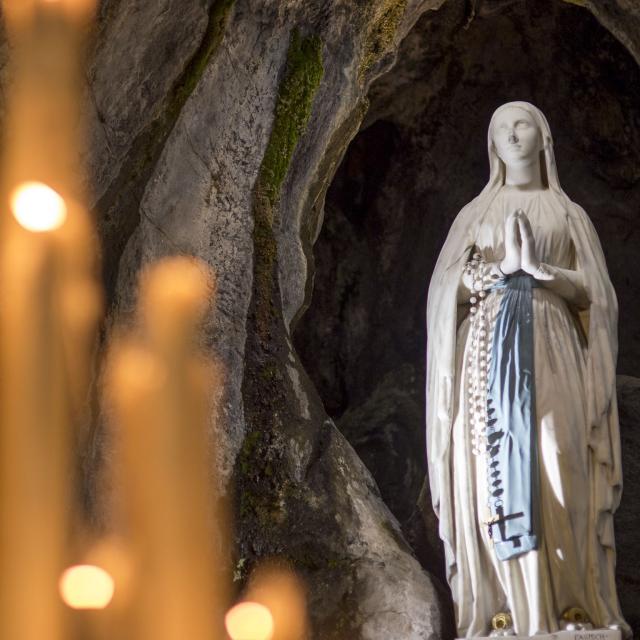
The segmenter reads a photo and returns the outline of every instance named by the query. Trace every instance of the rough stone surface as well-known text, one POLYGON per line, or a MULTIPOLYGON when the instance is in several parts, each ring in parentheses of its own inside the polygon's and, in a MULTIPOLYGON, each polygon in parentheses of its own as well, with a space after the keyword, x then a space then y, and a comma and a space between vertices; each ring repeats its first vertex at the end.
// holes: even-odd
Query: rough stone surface
POLYGON ((416 393, 415 372, 411 365, 406 364, 387 374, 363 404, 349 409, 340 417, 340 430, 354 447, 367 467, 376 470, 376 478, 385 502, 394 506, 394 513, 402 523, 412 514, 415 506, 415 497, 420 490, 424 479, 422 434, 414 427, 421 422, 423 411, 423 394, 416 393))
MULTIPOLYGON (((256 179, 267 138, 278 88, 272 66, 256 64, 254 48, 261 38, 263 16, 257 13, 250 18, 245 14, 240 32, 226 32, 223 52, 208 68, 184 107, 167 141, 142 198, 139 211, 142 220, 126 246, 120 265, 118 287, 118 312, 129 311, 134 303, 136 276, 143 265, 162 256, 178 253, 198 256, 214 268, 218 283, 217 305, 206 331, 208 344, 213 345, 225 364, 227 401, 223 405, 222 430, 226 442, 223 450, 228 452, 223 474, 228 476, 244 434, 241 392, 247 312, 252 292, 253 222, 250 215, 253 183, 256 179)), ((270 38, 262 51, 263 57, 282 61, 286 53, 287 38, 270 38)))
POLYGON ((98 19, 98 35, 88 73, 92 99, 89 103, 90 132, 94 135, 90 167, 95 195, 99 198, 114 179, 138 136, 166 107, 164 100, 201 42, 207 23, 207 5, 200 0, 159 0, 155 2, 124 2, 117 0, 106 0, 101 3, 98 19))
POLYGON ((308 301, 313 275, 313 257, 311 248, 322 224, 325 193, 349 143, 358 130, 367 110, 368 102, 366 97, 369 81, 362 77, 362 42, 369 53, 369 65, 367 75, 372 79, 394 63, 398 43, 406 35, 423 12, 433 10, 442 5, 444 0, 385 0, 381 2, 365 3, 354 12, 354 3, 345 2, 343 8, 336 3, 332 28, 337 28, 336 32, 325 31, 336 42, 335 63, 326 66, 323 81, 316 99, 322 106, 309 124, 308 132, 297 149, 288 178, 283 190, 279 224, 277 228, 280 259, 279 275, 285 320, 289 325, 302 312, 308 301), (378 50, 378 59, 374 64, 371 60, 371 50, 378 50), (393 11, 399 6, 405 9, 399 13, 393 11), (368 24, 364 27, 362 19, 365 15, 368 24))
POLYGON ((640 5, 634 0, 615 0, 611 1, 593 0, 565 0, 571 3, 588 8, 611 33, 618 38, 634 57, 640 65, 640 5))
MULTIPOLYGON (((218 280, 217 303, 204 327, 203 346, 222 360, 227 377, 216 433, 222 453, 218 462, 236 504, 236 551, 233 558, 241 584, 259 559, 276 554, 288 558, 308 582, 314 637, 382 640, 398 634, 409 639, 450 636, 452 632, 440 590, 416 559, 365 466, 328 417, 290 342, 289 327, 309 293, 308 251, 320 223, 325 192, 340 159, 366 112, 366 91, 372 79, 392 64, 398 43, 424 11, 441 3, 421 0, 341 1, 321 4, 297 1, 215 0, 179 3, 144 0, 128 3, 112 0, 103 3, 89 75, 93 143, 90 166, 103 245, 109 314, 105 330, 128 319, 135 303, 137 275, 152 260, 176 253, 196 255, 215 268, 218 280), (318 42, 323 66, 319 86, 315 86, 312 52, 318 42), (294 40, 310 50, 291 57, 294 40), (307 122, 287 101, 302 100, 292 106, 309 112, 307 122), (278 176, 271 162, 284 163, 282 181, 278 176)), ((109 528, 107 501, 94 482, 113 445, 100 422, 87 464, 88 500, 93 520, 109 528)))

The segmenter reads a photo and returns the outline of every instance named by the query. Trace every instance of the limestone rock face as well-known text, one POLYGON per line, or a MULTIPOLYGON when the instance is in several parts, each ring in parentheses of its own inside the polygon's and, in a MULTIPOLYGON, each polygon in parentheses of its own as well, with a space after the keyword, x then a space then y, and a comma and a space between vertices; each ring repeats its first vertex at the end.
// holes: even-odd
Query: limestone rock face
MULTIPOLYGON (((135 304, 137 275, 152 260, 173 254, 197 255, 214 268, 218 279, 218 298, 204 329, 203 345, 222 360, 227 377, 216 434, 222 446, 218 463, 236 505, 236 551, 231 559, 242 579, 258 559, 275 554, 288 558, 308 582, 314 637, 382 640, 390 637, 435 638, 452 634, 436 585, 416 559, 364 464, 328 417, 293 348, 289 328, 303 306, 310 287, 309 251, 321 223, 325 191, 345 150, 366 113, 368 84, 393 62, 397 46, 422 13, 441 4, 442 0, 401 0, 316 2, 237 0, 141 0, 134 2, 107 0, 103 4, 89 68, 89 112, 93 147, 88 157, 104 251, 104 272, 109 304, 107 328, 128 318, 135 304)), ((109 512, 94 480, 110 453, 111 441, 99 426, 87 467, 87 491, 93 519, 108 529, 109 512)))

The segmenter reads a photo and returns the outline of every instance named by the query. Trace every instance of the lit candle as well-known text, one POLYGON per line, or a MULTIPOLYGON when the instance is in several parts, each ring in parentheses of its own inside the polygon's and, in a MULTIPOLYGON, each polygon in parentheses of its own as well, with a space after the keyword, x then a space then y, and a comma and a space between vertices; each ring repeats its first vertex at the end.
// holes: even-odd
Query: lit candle
POLYGON ((228 611, 225 617, 225 624, 229 637, 233 640, 272 640, 274 632, 274 624, 273 617, 269 609, 265 606, 259 603, 245 601, 238 604, 228 611))
POLYGON ((60 577, 58 586, 60 599, 73 613, 73 637, 88 640, 123 640, 128 637, 126 630, 120 624, 123 610, 130 605, 131 565, 130 559, 119 538, 104 538, 96 542, 90 537, 82 542, 76 540, 74 556, 80 553, 81 563, 67 568, 60 577))
MULTIPOLYGON (((308 637, 308 625, 306 605, 305 587, 301 580, 283 561, 267 560, 255 569, 249 581, 246 592, 246 600, 261 606, 268 612, 272 622, 271 640, 303 640, 308 637)), ((261 616, 246 609, 243 618, 247 622, 253 618, 257 629, 261 616)), ((235 636, 230 633, 231 637, 236 640, 235 636)), ((246 640, 253 640, 252 636, 246 640)), ((239 635, 237 640, 242 640, 239 635)))
POLYGON ((61 640, 65 635, 63 623, 64 609, 56 587, 66 561, 72 507, 73 447, 85 407, 94 332, 101 299, 96 283, 95 240, 86 211, 78 168, 79 157, 80 61, 83 28, 75 13, 42 6, 33 0, 3 0, 8 36, 12 43, 12 81, 9 86, 0 186, 0 198, 4 204, 0 218, 0 481, 0 567, 0 637, 27 640, 61 640))
POLYGON ((29 29, 35 15, 56 16, 62 17, 65 22, 82 23, 94 15, 96 0, 2 0, 4 12, 15 28, 25 25, 29 29))
POLYGON ((100 610, 106 608, 110 603, 113 597, 115 589, 115 584, 111 575, 100 567, 93 565, 76 565, 65 570, 60 579, 59 584, 60 595, 65 604, 73 609, 100 610))
POLYGON ((67 213, 66 205, 62 197, 55 191, 43 183, 35 182, 28 182, 19 185, 13 193, 10 200, 11 210, 18 223, 28 231, 51 231, 60 227, 65 222, 67 213))
POLYGON ((221 567, 219 535, 225 532, 222 513, 213 513, 215 476, 210 456, 208 432, 212 411, 209 401, 216 384, 216 369, 197 354, 196 344, 199 324, 213 295, 213 281, 206 267, 197 261, 185 258, 173 258, 155 265, 142 277, 138 323, 134 333, 114 347, 107 378, 107 392, 114 410, 121 461, 121 485, 126 524, 134 566, 132 601, 125 624, 136 640, 196 640, 222 637, 223 591, 215 574, 221 567))

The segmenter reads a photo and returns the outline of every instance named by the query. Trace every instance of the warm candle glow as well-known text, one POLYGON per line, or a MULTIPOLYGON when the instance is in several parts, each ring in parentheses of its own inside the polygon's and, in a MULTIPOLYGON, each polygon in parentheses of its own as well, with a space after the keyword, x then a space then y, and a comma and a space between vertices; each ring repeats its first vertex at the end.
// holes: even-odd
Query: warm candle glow
POLYGON ((81 11, 88 12, 95 10, 96 0, 39 0, 41 4, 48 5, 57 5, 77 12, 81 11))
POLYGON ((238 604, 228 611, 225 618, 225 625, 228 633, 232 640, 269 640, 273 637, 274 629, 273 618, 268 608, 261 604, 253 602, 243 602, 238 604))
POLYGON ((3 143, 0 155, 4 215, 0 216, 0 289, 8 303, 0 307, 0 519, 3 528, 0 543, 0 638, 63 640, 75 634, 62 598, 72 607, 106 606, 114 590, 105 586, 111 578, 92 571, 94 578, 86 585, 87 572, 73 570, 60 576, 66 559, 85 545, 73 540, 82 523, 78 517, 75 466, 89 451, 91 432, 91 385, 96 366, 96 328, 100 307, 96 236, 88 210, 83 159, 85 68, 89 13, 66 6, 45 5, 39 0, 1 0, 2 20, 8 58, 6 91, 3 95, 3 143), (97 597, 96 588, 102 584, 103 596, 97 597))
POLYGON ((131 327, 123 328, 110 353, 104 386, 121 465, 115 468, 122 491, 118 508, 125 542, 135 568, 130 597, 122 610, 122 626, 130 640, 176 640, 226 637, 223 626, 227 599, 219 568, 221 563, 219 540, 227 538, 224 507, 213 498, 216 485, 214 451, 210 437, 221 383, 217 364, 208 360, 200 345, 200 325, 213 301, 214 277, 205 263, 190 257, 170 257, 146 267, 141 277, 138 309, 131 327))
POLYGON ((271 615, 273 623, 273 637, 279 640, 297 640, 308 637, 307 629, 308 625, 306 609, 306 590, 303 583, 286 562, 275 558, 270 560, 265 560, 254 570, 247 585, 246 600, 251 602, 258 603, 267 608, 271 615))
POLYGON ((55 190, 40 182, 27 182, 20 185, 14 192, 11 199, 11 207, 14 216, 21 226, 30 231, 40 232, 53 230, 60 227, 65 221, 67 214, 67 210, 64 200, 55 190))
POLYGON ((3 9, 14 24, 32 21, 37 14, 38 10, 44 7, 63 10, 72 18, 90 16, 95 12, 96 0, 2 0, 3 9))
POLYGON ((113 579, 107 572, 97 566, 89 565, 77 565, 66 570, 61 576, 59 586, 62 599, 72 609, 102 609, 109 605, 113 597, 115 588, 113 579))

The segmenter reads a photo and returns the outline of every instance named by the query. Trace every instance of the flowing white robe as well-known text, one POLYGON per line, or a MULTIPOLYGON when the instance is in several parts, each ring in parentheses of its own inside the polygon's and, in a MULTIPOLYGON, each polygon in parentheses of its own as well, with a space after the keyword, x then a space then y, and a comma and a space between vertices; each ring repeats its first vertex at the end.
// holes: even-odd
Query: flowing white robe
POLYGON ((430 281, 427 309, 426 439, 431 496, 445 553, 447 579, 452 591, 459 635, 469 636, 487 635, 492 615, 511 606, 517 632, 526 634, 554 630, 564 606, 583 606, 597 627, 619 624, 627 635, 630 631, 620 612, 615 583, 615 549, 612 517, 619 504, 622 487, 618 415, 615 388, 615 367, 617 356, 617 302, 597 235, 585 211, 568 197, 559 184, 549 123, 539 109, 526 101, 503 104, 497 111, 510 105, 529 111, 541 132, 540 172, 547 191, 538 203, 520 202, 531 215, 537 248, 552 267, 573 266, 579 271, 587 302, 579 317, 586 340, 565 303, 552 290, 534 289, 536 381, 540 386, 536 401, 541 455, 544 529, 539 549, 498 566, 487 549, 478 506, 484 504, 481 492, 484 470, 470 452, 458 400, 464 374, 462 356, 465 346, 464 308, 457 306, 457 293, 466 262, 476 243, 484 247, 487 257, 501 249, 500 215, 504 216, 504 198, 505 168, 493 144, 490 122, 487 138, 490 174, 486 188, 457 214, 441 252, 430 281))
MULTIPOLYGON (((588 448, 585 373, 587 340, 578 319, 565 298, 545 287, 533 289, 534 354, 541 526, 538 549, 506 561, 497 560, 491 544, 487 528, 486 457, 472 455, 470 424, 466 397, 468 356, 470 352, 469 317, 464 318, 457 332, 455 416, 453 426, 452 465, 455 482, 454 494, 455 554, 459 570, 454 575, 450 585, 456 602, 458 632, 463 636, 486 635, 492 616, 501 611, 511 611, 516 632, 525 635, 555 631, 563 611, 571 607, 580 607, 593 617, 600 617, 601 604, 587 574, 591 539, 596 540, 595 521, 589 507, 589 482, 591 458, 588 448)), ((504 257, 503 233, 506 216, 517 208, 524 209, 532 225, 538 258, 544 263, 566 269, 576 270, 575 252, 565 217, 548 192, 506 192, 502 190, 492 203, 479 229, 475 247, 488 263, 504 257)), ((487 297, 488 316, 496 312, 503 292, 497 291, 487 297)), ((606 611, 606 622, 619 622, 619 611, 606 611)), ((568 285, 567 293, 576 299, 582 294, 568 285)))

